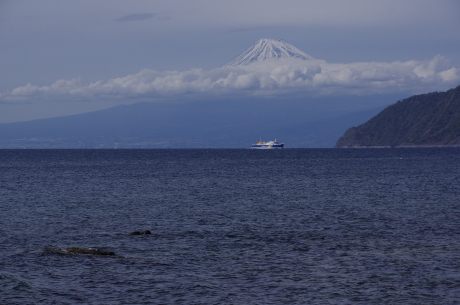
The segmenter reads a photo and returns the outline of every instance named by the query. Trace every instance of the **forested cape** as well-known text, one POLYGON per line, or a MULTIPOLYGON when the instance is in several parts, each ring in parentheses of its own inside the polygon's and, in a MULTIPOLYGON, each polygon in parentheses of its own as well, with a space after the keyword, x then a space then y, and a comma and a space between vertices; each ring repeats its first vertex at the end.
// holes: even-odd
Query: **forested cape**
POLYGON ((435 92, 413 96, 399 101, 383 110, 377 115, 365 123, 356 127, 349 128, 342 137, 337 140, 336 147, 374 147, 421 146, 460 146, 460 86, 445 92, 435 92))

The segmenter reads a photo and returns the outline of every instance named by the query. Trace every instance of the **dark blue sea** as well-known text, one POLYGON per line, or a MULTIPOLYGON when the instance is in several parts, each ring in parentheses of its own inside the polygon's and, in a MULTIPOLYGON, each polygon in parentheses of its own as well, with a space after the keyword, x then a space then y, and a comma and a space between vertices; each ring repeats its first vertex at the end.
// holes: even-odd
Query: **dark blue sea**
POLYGON ((460 148, 396 148, 392 149, 344 149, 224 150, 217 149, 113 150, 0 150, 0 304, 460 304, 460 148), (115 252, 115 256, 69 252, 69 247, 115 252), (151 230, 151 235, 129 235, 129 232, 151 230))

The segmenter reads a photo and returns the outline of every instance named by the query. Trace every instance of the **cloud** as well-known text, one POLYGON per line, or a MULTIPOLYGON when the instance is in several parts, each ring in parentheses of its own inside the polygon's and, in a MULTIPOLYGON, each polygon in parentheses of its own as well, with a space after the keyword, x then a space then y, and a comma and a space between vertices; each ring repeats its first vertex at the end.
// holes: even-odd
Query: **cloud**
POLYGON ((339 63, 331 63, 321 60, 304 60, 288 58, 267 60, 246 66, 219 68, 211 70, 193 69, 186 71, 168 71, 162 72, 146 69, 132 75, 89 83, 82 83, 79 79, 59 80, 48 86, 39 86, 28 84, 0 95, 0 100, 4 102, 31 102, 43 100, 66 100, 70 101, 85 100, 121 100, 144 99, 150 100, 161 99, 181 99, 214 98, 245 96, 272 97, 284 97, 288 96, 307 97, 331 95, 365 95, 403 92, 408 94, 442 90, 458 85, 460 81, 460 69, 456 67, 445 57, 438 55, 432 59, 424 61, 390 62, 357 62, 345 64, 339 63))
POLYGON ((122 22, 139 21, 144 20, 151 19, 155 17, 162 20, 169 19, 169 16, 165 13, 158 14, 148 13, 137 13, 135 14, 131 14, 115 19, 116 22, 122 22))

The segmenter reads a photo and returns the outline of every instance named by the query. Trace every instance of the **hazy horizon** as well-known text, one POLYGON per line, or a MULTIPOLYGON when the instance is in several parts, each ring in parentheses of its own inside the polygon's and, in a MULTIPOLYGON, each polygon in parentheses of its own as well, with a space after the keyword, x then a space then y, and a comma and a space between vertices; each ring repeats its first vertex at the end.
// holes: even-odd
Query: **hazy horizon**
MULTIPOLYGON (((215 99, 264 98, 281 101, 291 98, 303 98, 307 101, 320 98, 335 99, 379 95, 408 97, 412 95, 434 91, 444 91, 460 84, 460 40, 459 25, 460 3, 448 0, 434 3, 430 1, 350 1, 346 4, 340 1, 287 1, 281 5, 273 1, 265 1, 263 5, 256 1, 239 1, 228 3, 172 1, 149 2, 93 1, 66 2, 46 0, 39 3, 31 1, 0 1, 0 61, 3 68, 0 72, 0 123, 22 121, 88 112, 140 101, 159 102, 192 102, 215 99), (274 60, 243 67, 220 67, 262 38, 283 39, 315 59, 310 61, 290 59, 274 60)), ((376 107, 370 98, 368 109, 376 107)), ((349 108, 348 113, 360 109, 349 108)))

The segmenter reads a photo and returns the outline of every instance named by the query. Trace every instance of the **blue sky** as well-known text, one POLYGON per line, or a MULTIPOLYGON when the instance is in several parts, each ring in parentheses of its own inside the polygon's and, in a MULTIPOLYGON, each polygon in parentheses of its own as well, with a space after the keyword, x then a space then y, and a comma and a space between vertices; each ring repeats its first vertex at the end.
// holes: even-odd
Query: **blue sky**
POLYGON ((142 100, 157 101, 247 96, 253 95, 280 98, 284 96, 365 95, 395 93, 403 96, 431 91, 441 91, 460 85, 460 2, 456 0, 384 0, 261 1, 251 0, 218 1, 214 0, 124 1, 108 0, 52 1, 0 0, 0 122, 19 121, 85 112, 142 100), (261 38, 283 39, 320 61, 308 65, 292 62, 282 62, 279 67, 255 67, 243 70, 222 70, 218 68, 261 38))

